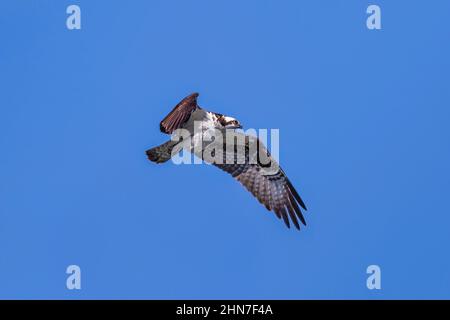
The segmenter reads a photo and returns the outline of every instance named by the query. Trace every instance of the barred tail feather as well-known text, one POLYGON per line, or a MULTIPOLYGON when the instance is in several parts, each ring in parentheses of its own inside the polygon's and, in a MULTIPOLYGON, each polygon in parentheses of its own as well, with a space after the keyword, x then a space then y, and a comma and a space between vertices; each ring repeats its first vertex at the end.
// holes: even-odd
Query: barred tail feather
POLYGON ((171 159, 172 155, 172 151, 175 146, 177 143, 173 141, 169 141, 159 146, 153 148, 146 151, 146 154, 149 160, 156 163, 163 163, 171 159))

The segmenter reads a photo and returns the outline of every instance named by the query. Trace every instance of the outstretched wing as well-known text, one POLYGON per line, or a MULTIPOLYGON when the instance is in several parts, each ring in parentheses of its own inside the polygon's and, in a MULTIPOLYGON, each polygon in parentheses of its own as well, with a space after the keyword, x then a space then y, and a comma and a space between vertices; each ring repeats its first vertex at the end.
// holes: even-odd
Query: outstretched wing
POLYGON ((228 151, 224 146, 223 155, 224 160, 220 163, 212 163, 217 167, 232 175, 237 180, 250 192, 270 211, 274 211, 278 218, 283 219, 287 227, 290 228, 290 222, 288 216, 297 229, 300 229, 298 218, 304 226, 306 223, 300 207, 307 210, 303 201, 296 190, 283 171, 258 140, 258 152, 265 152, 270 162, 265 161, 263 165, 257 156, 256 161, 252 161, 255 157, 248 148, 249 144, 247 139, 246 145, 245 154, 240 154, 238 147, 228 151), (267 170, 267 163, 276 164, 275 169, 267 170), (234 162, 229 160, 234 159, 234 162))
POLYGON ((175 106, 173 110, 160 122, 160 130, 164 133, 170 134, 174 131, 182 126, 190 117, 193 111, 200 107, 197 104, 197 97, 200 95, 197 93, 193 93, 185 98, 175 106))

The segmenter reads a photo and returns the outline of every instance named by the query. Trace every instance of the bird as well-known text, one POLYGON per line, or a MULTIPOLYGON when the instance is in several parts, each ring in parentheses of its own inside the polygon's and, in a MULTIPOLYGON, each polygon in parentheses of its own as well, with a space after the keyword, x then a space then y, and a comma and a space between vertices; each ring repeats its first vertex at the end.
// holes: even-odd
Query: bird
POLYGON ((300 231, 300 222, 306 227, 306 223, 302 210, 307 211, 306 205, 285 173, 268 151, 262 142, 256 137, 238 131, 243 128, 240 122, 235 118, 207 110, 199 106, 197 102, 199 93, 192 93, 180 101, 173 109, 160 123, 160 131, 173 137, 178 135, 178 137, 145 151, 148 159, 152 162, 159 164, 166 162, 184 149, 229 174, 240 183, 268 210, 274 212, 277 217, 283 220, 286 226, 290 229, 291 223, 300 231), (229 146, 229 140, 217 139, 211 141, 211 134, 226 133, 230 132, 236 136, 235 145, 229 146), (208 135, 210 139, 202 139, 208 135))

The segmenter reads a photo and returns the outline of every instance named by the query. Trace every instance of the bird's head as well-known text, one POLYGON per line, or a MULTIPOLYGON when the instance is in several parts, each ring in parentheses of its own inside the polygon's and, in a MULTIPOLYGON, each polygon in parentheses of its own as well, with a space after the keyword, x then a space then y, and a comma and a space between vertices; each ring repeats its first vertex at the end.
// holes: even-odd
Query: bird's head
POLYGON ((221 124, 224 129, 241 129, 242 127, 242 126, 238 120, 232 117, 226 116, 220 116, 218 119, 219 123, 221 124))

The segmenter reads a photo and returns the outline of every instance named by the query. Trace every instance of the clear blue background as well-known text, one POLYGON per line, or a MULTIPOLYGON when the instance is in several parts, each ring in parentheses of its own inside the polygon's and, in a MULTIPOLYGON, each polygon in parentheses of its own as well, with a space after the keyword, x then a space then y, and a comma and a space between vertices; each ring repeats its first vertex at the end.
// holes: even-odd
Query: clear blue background
POLYGON ((274 1, 181 1, 11 1, 0 3, 0 298, 368 298, 450 298, 450 196, 450 125, 450 1, 274 1), (159 130, 159 122, 181 98, 194 91, 200 92, 200 106, 236 117, 248 128, 280 128, 282 166, 310 208, 306 215, 308 226, 300 232, 289 230, 228 175, 210 166, 155 165, 147 160, 143 151, 168 139, 159 130), (366 7, 374 2, 382 7, 382 31, 371 31, 366 28, 366 7), (66 266, 77 263, 82 269, 82 291, 66 290, 66 266), (366 267, 374 263, 382 268, 382 291, 366 289, 366 267), (82 11, 82 29, 71 31, 66 28, 66 6, 78 3, 82 11))

